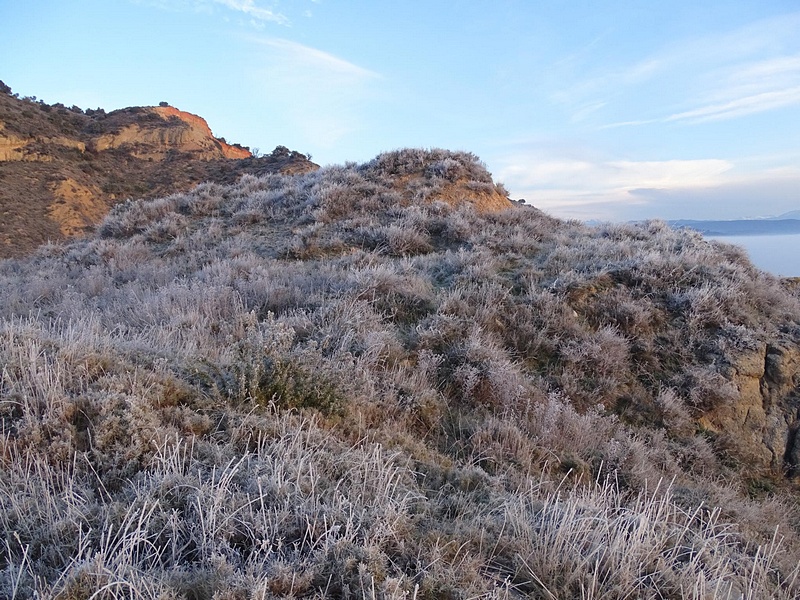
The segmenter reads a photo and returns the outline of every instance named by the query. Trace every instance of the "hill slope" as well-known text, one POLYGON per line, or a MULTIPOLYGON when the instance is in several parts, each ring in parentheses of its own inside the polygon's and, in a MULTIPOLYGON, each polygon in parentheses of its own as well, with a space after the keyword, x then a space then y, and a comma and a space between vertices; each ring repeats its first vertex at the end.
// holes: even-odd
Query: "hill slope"
POLYGON ((318 168, 301 154, 279 147, 271 155, 256 158, 245 148, 215 138, 202 118, 169 106, 127 108, 109 113, 47 104, 30 99, 20 99, 11 94, 11 90, 0 82, 0 231, 0 257, 23 256, 48 239, 54 241, 83 234, 102 220, 112 206, 131 197, 157 197, 188 189, 204 180, 232 184, 242 173, 303 172, 318 168))
POLYGON ((756 270, 739 250, 659 223, 589 227, 511 204, 474 155, 406 150, 381 155, 367 164, 328 167, 301 175, 244 176, 236 185, 203 184, 189 193, 117 206, 91 237, 65 246, 47 245, 30 259, 0 263, 0 359, 3 363, 0 447, 0 594, 44 598, 123 597, 614 598, 797 598, 800 518, 795 485, 800 461, 797 439, 800 304, 777 279, 756 270))

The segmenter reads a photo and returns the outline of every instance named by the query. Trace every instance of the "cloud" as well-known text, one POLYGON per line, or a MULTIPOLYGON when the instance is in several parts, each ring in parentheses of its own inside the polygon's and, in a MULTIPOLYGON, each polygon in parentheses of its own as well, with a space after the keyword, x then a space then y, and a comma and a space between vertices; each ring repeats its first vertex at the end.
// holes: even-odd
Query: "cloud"
POLYGON ((719 182, 720 175, 731 169, 732 165, 729 161, 717 159, 650 161, 596 161, 581 159, 546 159, 539 155, 513 157, 502 166, 499 176, 509 184, 530 188, 550 189, 567 188, 573 190, 615 192, 626 192, 637 188, 672 187, 683 185, 711 185, 719 182))
POLYGON ((305 71, 313 70, 318 74, 328 77, 332 75, 338 78, 346 78, 352 80, 361 80, 381 77, 378 74, 341 58, 318 49, 285 39, 279 38, 251 38, 257 43, 275 50, 291 69, 298 69, 298 75, 302 77, 305 71))
POLYGON ((749 174, 737 176, 716 186, 700 187, 679 187, 668 189, 647 189, 633 190, 630 194, 639 201, 625 211, 633 218, 647 218, 656 215, 662 218, 729 219, 775 216, 797 209, 797 191, 800 187, 800 172, 796 170, 785 172, 749 174))
POLYGON ((255 50, 257 67, 251 70, 250 76, 288 123, 318 149, 328 149, 333 147, 343 138, 362 128, 367 101, 373 92, 373 84, 382 79, 380 74, 322 50, 281 38, 263 37, 249 37, 250 41, 261 51, 255 50))
POLYGON ((255 0, 131 0, 135 2, 142 3, 164 10, 173 11, 193 11, 208 13, 213 13, 213 6, 220 6, 247 16, 258 26, 266 22, 270 22, 282 25, 290 25, 290 19, 283 14, 257 4, 255 0))
POLYGON ((514 195, 560 217, 617 220, 648 218, 731 218, 783 213, 797 206, 800 174, 796 168, 781 174, 776 166, 797 165, 800 155, 790 147, 800 98, 800 11, 705 35, 675 40, 638 55, 613 54, 611 63, 603 43, 553 66, 547 82, 554 82, 549 98, 571 117, 570 142, 559 141, 555 133, 545 133, 556 141, 537 138, 497 144, 500 160, 489 160, 493 171, 514 195), (794 151, 794 156, 745 156, 769 146, 778 154, 794 151), (763 114, 763 129, 757 129, 746 117, 763 114), (705 124, 724 122, 713 133, 698 130, 705 124), (613 148, 617 156, 593 152, 590 148, 613 148), (783 139, 770 137, 782 127, 783 139), (644 160, 671 158, 698 160, 644 160), (607 131, 625 126, 628 131, 607 131), (650 125, 646 132, 633 129, 650 125))
POLYGON ((732 99, 726 102, 708 105, 671 115, 661 121, 688 121, 697 123, 735 118, 785 107, 800 103, 800 86, 784 90, 766 91, 732 99))
POLYGON ((674 122, 693 124, 732 119, 800 104, 800 38, 796 35, 800 28, 800 12, 760 20, 730 31, 675 41, 655 52, 628 65, 602 69, 563 87, 550 97, 573 112, 573 122, 593 113, 598 120, 601 113, 607 119, 615 113, 622 118, 600 127, 604 129, 674 122), (587 111, 587 106, 603 108, 587 111))
POLYGON ((265 8, 258 6, 254 0, 211 0, 214 2, 235 11, 241 12, 257 20, 261 21, 274 22, 283 25, 289 25, 289 20, 285 15, 276 12, 269 8, 265 8))
POLYGON ((606 101, 595 101, 597 102, 592 102, 580 107, 572 114, 571 119, 572 122, 579 122, 584 120, 592 114, 601 109, 606 105, 606 101))
MULTIPOLYGON (((798 74, 800 74, 800 54, 789 56, 783 56, 767 60, 758 61, 742 67, 736 75, 746 82, 754 82, 758 83, 766 80, 769 83, 773 82, 775 77, 789 77, 793 80, 797 80, 798 74)), ((780 83, 784 79, 778 79, 780 83)))
POLYGON ((658 218, 667 219, 728 219, 773 216, 797 209, 800 184, 800 169, 797 154, 755 157, 735 161, 716 159, 649 161, 610 160, 588 155, 574 149, 561 149, 560 156, 554 156, 552 150, 533 149, 526 152, 510 154, 492 162, 497 180, 503 182, 514 198, 525 198, 528 203, 558 217, 618 221, 658 218))
POLYGON ((800 53, 795 55, 775 57, 728 66, 712 74, 714 80, 720 83, 705 94, 704 104, 690 110, 671 115, 666 120, 670 121, 687 120, 695 122, 728 119, 785 107, 800 103, 800 53))
POLYGON ((605 101, 595 98, 596 94, 613 96, 621 90, 642 83, 655 76, 670 63, 666 57, 649 57, 628 66, 606 69, 600 73, 587 77, 583 77, 552 93, 550 98, 557 103, 568 105, 586 105, 605 104, 605 101))
POLYGON ((514 197, 524 197, 526 201, 548 212, 567 217, 589 219, 593 218, 618 219, 619 215, 631 212, 632 207, 651 204, 651 196, 639 192, 646 190, 705 189, 722 185, 734 165, 729 161, 716 159, 648 161, 606 160, 568 156, 555 158, 544 153, 535 152, 524 155, 513 155, 495 162, 501 164, 496 177, 512 191, 514 197))

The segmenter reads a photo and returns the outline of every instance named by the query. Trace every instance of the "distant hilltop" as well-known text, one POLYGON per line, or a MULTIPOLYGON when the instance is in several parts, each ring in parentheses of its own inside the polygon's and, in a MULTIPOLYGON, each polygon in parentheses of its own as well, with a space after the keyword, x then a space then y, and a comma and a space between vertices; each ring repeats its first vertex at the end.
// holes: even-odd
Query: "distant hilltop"
POLYGON ((206 121, 197 115, 180 110, 166 104, 155 107, 140 107, 124 109, 105 115, 111 130, 107 133, 91 136, 90 147, 97 152, 113 149, 126 148, 137 158, 163 160, 170 152, 188 153, 199 160, 241 159, 253 157, 250 150, 237 144, 231 145, 224 140, 214 137, 206 121))
POLYGON ((81 235, 101 221, 112 206, 129 198, 157 197, 187 190, 200 182, 234 183, 243 173, 260 174, 272 172, 303 173, 319 168, 305 155, 279 145, 270 155, 254 156, 249 148, 215 137, 205 119, 162 102, 159 106, 126 108, 109 112, 47 103, 32 97, 20 97, 0 81, 0 208, 0 258, 24 255, 42 243, 81 235))

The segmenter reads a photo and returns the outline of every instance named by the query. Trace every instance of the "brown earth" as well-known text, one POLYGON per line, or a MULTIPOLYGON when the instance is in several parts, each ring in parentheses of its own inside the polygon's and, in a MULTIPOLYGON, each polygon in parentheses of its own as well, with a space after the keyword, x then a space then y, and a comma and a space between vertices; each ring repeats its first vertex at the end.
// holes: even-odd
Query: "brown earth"
POLYGON ((458 181, 445 185, 436 195, 436 199, 444 201, 452 206, 456 206, 465 198, 469 198, 471 202, 476 208, 478 212, 494 212, 513 207, 514 203, 510 200, 506 194, 494 186, 485 186, 477 188, 471 185, 466 181, 458 181))
POLYGON ((800 428, 800 351, 793 337, 788 336, 756 343, 750 348, 736 350, 730 349, 725 353, 714 357, 724 378, 733 384, 733 391, 725 402, 714 403, 698 420, 698 426, 703 430, 722 438, 729 453, 758 471, 780 473, 788 468, 787 477, 800 482, 800 428))
POLYGON ((501 187, 492 183, 476 182, 468 178, 464 177, 453 180, 442 179, 434 182, 434 178, 430 175, 421 170, 414 173, 395 177, 391 186, 401 194, 405 201, 413 201, 420 191, 424 189, 424 201, 429 202, 441 201, 453 207, 466 203, 472 204, 479 213, 486 213, 499 211, 514 207, 515 203, 509 199, 507 192, 501 187))
POLYGON ((269 155, 254 157, 248 148, 216 138, 204 118, 169 106, 127 108, 107 113, 101 109, 84 111, 77 107, 68 108, 60 104, 49 105, 31 98, 18 98, 0 81, 0 258, 26 255, 42 243, 82 235, 100 222, 113 205, 131 198, 153 198, 187 190, 202 182, 234 183, 244 173, 261 174, 276 172, 295 174, 317 169, 303 154, 279 146, 269 155))
POLYGON ((68 178, 53 184, 52 189, 56 199, 48 208, 48 216, 58 224, 62 235, 69 237, 80 235, 95 223, 99 222, 105 215, 108 207, 100 200, 103 191, 98 188, 86 186, 72 179, 68 178))

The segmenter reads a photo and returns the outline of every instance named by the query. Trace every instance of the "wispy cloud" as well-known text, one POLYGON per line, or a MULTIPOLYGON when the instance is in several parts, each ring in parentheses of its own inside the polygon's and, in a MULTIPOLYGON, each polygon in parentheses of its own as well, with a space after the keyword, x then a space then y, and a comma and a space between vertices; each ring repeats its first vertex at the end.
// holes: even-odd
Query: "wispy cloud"
POLYGON ((640 61, 628 66, 605 70, 599 74, 595 74, 584 78, 577 78, 567 85, 558 89, 550 94, 551 101, 569 107, 573 111, 571 118, 574 122, 582 120, 586 116, 610 103, 610 99, 621 94, 625 90, 641 84, 654 77, 667 66, 667 61, 663 58, 652 57, 640 61), (592 111, 586 112, 586 107, 593 107, 592 111))
POLYGON ((800 12, 761 20, 731 31, 676 41, 649 56, 642 57, 627 66, 607 68, 583 79, 577 79, 553 94, 552 98, 573 112, 573 122, 587 117, 586 107, 602 106, 603 110, 590 111, 610 116, 615 114, 623 118, 602 126, 603 129, 673 122, 696 123, 734 119, 800 104, 800 23, 800 12))
POLYGON ((717 84, 706 91, 699 99, 699 106, 670 115, 664 120, 699 122, 730 119, 798 104, 800 104, 800 53, 735 64, 724 67, 710 74, 717 84))
POLYGON ((214 2, 235 11, 243 13, 256 20, 277 23, 283 25, 289 25, 289 19, 284 15, 275 11, 271 8, 267 8, 257 5, 255 0, 211 0, 214 2))
POLYGON ((282 25, 290 25, 290 18, 271 7, 264 6, 253 0, 130 0, 134 2, 143 3, 163 10, 176 11, 195 11, 209 13, 214 13, 214 7, 223 7, 231 11, 237 12, 250 18, 254 23, 259 24, 270 22, 282 25))
POLYGON ((576 123, 584 120, 592 114, 603 108, 607 103, 604 101, 596 101, 584 105, 578 108, 571 116, 571 121, 576 123))
POLYGON ((518 154, 496 161, 501 165, 496 175, 514 194, 543 209, 565 216, 584 218, 612 218, 615 211, 618 216, 621 209, 628 209, 633 205, 647 203, 646 197, 638 194, 639 190, 701 189, 720 185, 727 181, 727 174, 734 168, 731 162, 719 159, 649 161, 607 160, 566 156, 553 158, 544 153, 535 152, 527 154, 518 154))
POLYGON ((331 54, 315 48, 282 38, 251 38, 251 40, 260 45, 269 47, 277 51, 292 69, 299 69, 298 75, 302 76, 304 70, 313 69, 329 75, 358 79, 367 79, 380 77, 377 73, 331 54))
POLYGON ((712 185, 720 182, 719 176, 732 168, 730 161, 717 159, 649 161, 596 161, 566 158, 558 159, 545 159, 537 155, 512 157, 503 166, 499 174, 502 181, 527 188, 582 190, 586 192, 600 192, 623 193, 634 189, 672 187, 691 185, 712 185))
POLYGON ((318 148, 332 148, 343 138, 362 128, 362 117, 367 99, 371 96, 374 83, 382 79, 380 74, 322 50, 281 38, 252 36, 247 39, 260 49, 255 51, 259 65, 250 72, 255 84, 270 96, 271 102, 279 106, 284 119, 318 148))
POLYGON ((800 86, 783 90, 767 91, 733 99, 726 102, 708 105, 671 115, 661 121, 686 121, 699 123, 709 121, 730 119, 790 106, 800 103, 800 86))

